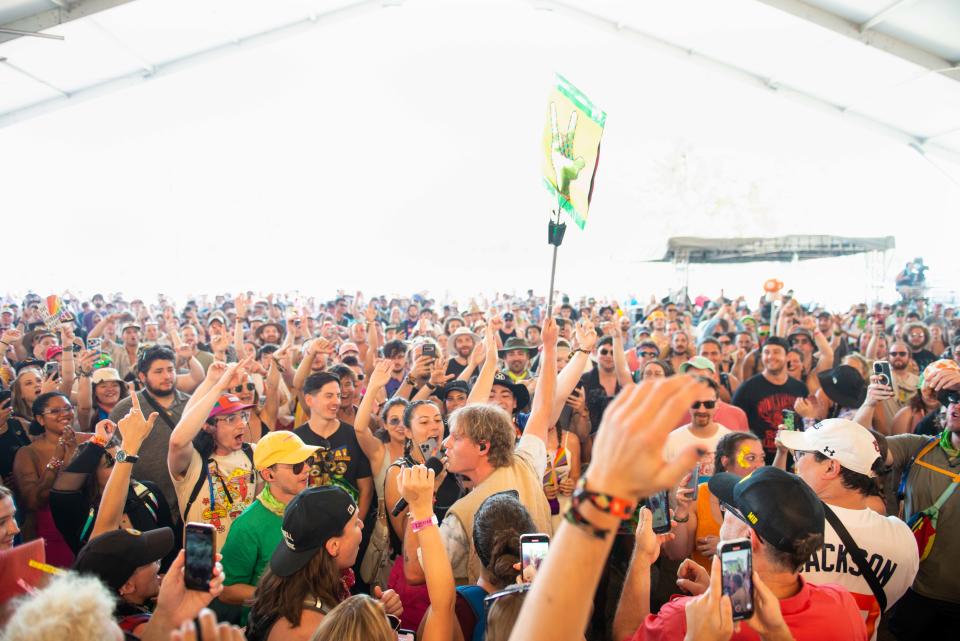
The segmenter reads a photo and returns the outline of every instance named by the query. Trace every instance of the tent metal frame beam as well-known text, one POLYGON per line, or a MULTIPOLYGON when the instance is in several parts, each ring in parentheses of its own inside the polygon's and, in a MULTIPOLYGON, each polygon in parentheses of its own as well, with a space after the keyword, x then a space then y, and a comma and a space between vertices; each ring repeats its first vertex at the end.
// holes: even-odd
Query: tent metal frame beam
MULTIPOLYGON (((567 15, 598 28, 633 39, 667 54, 697 62, 714 71, 718 71, 752 85, 767 89, 819 111, 851 120, 863 127, 884 135, 903 144, 918 147, 926 153, 940 156, 960 165, 960 152, 929 141, 923 137, 883 122, 849 107, 829 101, 797 88, 791 87, 748 70, 692 49, 687 46, 647 33, 618 21, 566 3, 560 0, 528 0, 535 8, 548 10, 567 15)), ((777 4, 792 0, 756 0, 768 4, 777 4)), ((951 65, 947 61, 937 58, 941 65, 951 65)))
MULTIPOLYGON (((140 70, 66 93, 26 73, 32 79, 51 87, 62 95, 5 113, 0 116, 0 128, 58 109, 68 101, 73 104, 100 96, 117 89, 135 85, 150 79, 184 70, 197 63, 221 57, 234 51, 239 47, 253 47, 342 19, 348 19, 366 12, 397 5, 404 0, 359 0, 354 3, 325 12, 313 13, 287 24, 222 43, 166 62, 153 64, 138 54, 134 56, 140 65, 151 64, 152 70, 140 70)), ((127 47, 126 52, 135 55, 134 51, 127 47)))
POLYGON ((28 33, 20 33, 0 32, 0 43, 8 41, 26 35, 38 35, 42 37, 47 34, 37 33, 74 20, 92 15, 101 11, 125 4, 132 0, 49 0, 54 7, 44 11, 15 20, 9 23, 0 25, 3 28, 28 33))
POLYGON ((885 52, 960 82, 960 74, 953 74, 950 69, 956 66, 960 61, 951 61, 924 49, 897 38, 871 29, 888 17, 894 11, 900 8, 903 2, 898 2, 878 14, 862 25, 855 23, 828 11, 812 6, 801 0, 756 0, 756 1, 785 12, 829 30, 885 52))
POLYGON ((860 25, 859 29, 861 33, 873 28, 887 20, 894 12, 911 5, 915 4, 918 0, 897 0, 860 25))

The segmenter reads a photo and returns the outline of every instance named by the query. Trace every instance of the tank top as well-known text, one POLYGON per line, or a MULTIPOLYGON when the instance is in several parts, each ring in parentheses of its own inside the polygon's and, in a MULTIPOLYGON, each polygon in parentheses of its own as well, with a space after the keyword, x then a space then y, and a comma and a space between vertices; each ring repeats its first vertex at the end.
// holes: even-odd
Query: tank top
MULTIPOLYGON (((696 507, 697 517, 697 528, 695 534, 697 539, 709 536, 719 536, 720 524, 714 518, 711 507, 711 494, 706 483, 701 483, 699 487, 696 507)), ((701 554, 695 546, 691 559, 706 569, 709 574, 711 566, 711 560, 701 554)))

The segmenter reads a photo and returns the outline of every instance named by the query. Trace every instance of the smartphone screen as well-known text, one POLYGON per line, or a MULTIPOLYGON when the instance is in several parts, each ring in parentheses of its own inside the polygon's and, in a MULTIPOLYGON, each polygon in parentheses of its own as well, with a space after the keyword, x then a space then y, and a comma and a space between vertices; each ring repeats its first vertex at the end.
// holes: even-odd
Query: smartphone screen
POLYGON ((722 592, 730 597, 733 611, 733 620, 739 620, 750 618, 753 613, 752 576, 752 553, 750 539, 739 539, 720 543, 720 558, 722 570, 722 592))
POLYGON ((791 430, 796 430, 796 415, 794 411, 785 409, 782 412, 784 429, 791 430))
POLYGON ((690 478, 685 489, 692 490, 690 497, 690 501, 696 501, 698 494, 700 472, 701 468, 701 464, 697 463, 691 471, 690 478))
POLYGON ((521 562, 522 574, 525 582, 530 582, 533 578, 546 557, 549 547, 549 538, 548 534, 539 533, 535 534, 525 534, 520 537, 521 562))
POLYGON ((671 527, 669 515, 669 501, 667 492, 663 491, 652 496, 647 499, 647 505, 652 514, 652 527, 654 532, 658 534, 666 533, 670 531, 671 527))
POLYGON ((185 527, 185 569, 184 574, 185 584, 188 589, 202 591, 208 591, 210 582, 213 576, 215 548, 215 536, 216 532, 214 526, 198 523, 187 523, 185 527))

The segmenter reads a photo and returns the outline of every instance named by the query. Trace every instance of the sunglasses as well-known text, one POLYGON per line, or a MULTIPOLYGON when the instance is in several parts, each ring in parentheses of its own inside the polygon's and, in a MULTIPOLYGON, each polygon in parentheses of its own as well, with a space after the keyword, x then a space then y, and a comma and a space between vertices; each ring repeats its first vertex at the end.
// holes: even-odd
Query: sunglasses
POLYGON ((249 381, 245 386, 243 384, 237 386, 233 389, 234 393, 242 393, 245 387, 247 391, 255 391, 255 385, 249 381))
POLYGON ((716 405, 715 399, 710 401, 698 401, 694 402, 691 406, 692 409, 699 409, 701 406, 707 409, 714 409, 716 405))
POLYGON ((888 355, 892 357, 904 356, 904 357, 909 355, 909 353, 905 351, 892 351, 887 353, 889 354, 888 355))
POLYGON ((600 355, 604 356, 613 354, 613 351, 609 349, 603 349, 599 350, 599 355, 600 355))
POLYGON ((390 425, 398 425, 402 423, 401 419, 397 417, 393 417, 393 418, 388 419, 387 423, 390 425))
POLYGON ((644 358, 650 357, 654 358, 658 356, 658 353, 653 351, 642 351, 637 353, 644 358))
POLYGON ((294 475, 299 475, 307 464, 309 460, 307 461, 303 461, 293 464, 283 464, 289 466, 291 470, 294 475))
POLYGON ((519 584, 512 584, 504 589, 489 595, 484 598, 484 603, 485 617, 489 617, 490 610, 495 602, 504 597, 513 594, 522 594, 527 592, 530 588, 532 584, 528 583, 521 583, 519 584))
POLYGON ((387 621, 393 631, 395 632, 399 631, 401 624, 401 619, 394 615, 390 614, 386 614, 387 621))

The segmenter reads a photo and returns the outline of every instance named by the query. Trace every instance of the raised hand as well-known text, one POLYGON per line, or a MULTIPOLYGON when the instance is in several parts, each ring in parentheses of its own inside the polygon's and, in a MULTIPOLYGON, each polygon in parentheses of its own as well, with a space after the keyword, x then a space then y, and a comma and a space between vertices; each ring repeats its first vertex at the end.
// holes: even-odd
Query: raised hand
POLYGON ((241 293, 236 296, 234 300, 235 310, 237 319, 241 321, 247 317, 247 300, 244 294, 241 293))
POLYGON ((480 341, 474 346, 469 359, 469 364, 475 367, 480 367, 484 362, 486 355, 486 349, 484 341, 480 341))
POLYGON ((369 323, 375 322, 377 319, 377 310, 371 302, 365 309, 364 314, 366 322, 369 323))
POLYGON ((419 356, 416 360, 410 372, 410 376, 418 380, 423 381, 427 380, 430 376, 431 368, 434 359, 428 356, 419 356))
POLYGON ((576 336, 578 347, 591 353, 598 342, 599 338, 595 330, 594 324, 589 319, 584 319, 577 323, 576 330, 576 336))
POLYGON ((402 468, 397 478, 398 489, 402 497, 407 501, 415 515, 419 515, 423 518, 429 518, 433 511, 434 482, 435 474, 433 470, 421 465, 402 468))
POLYGON ((640 511, 640 518, 636 529, 635 552, 634 550, 635 557, 641 557, 647 565, 651 565, 656 561, 659 556, 662 544, 674 539, 676 535, 671 532, 659 535, 653 532, 652 525, 652 514, 647 507, 642 507, 640 511))
POLYGON ((446 359, 440 358, 434 359, 430 374, 429 383, 435 386, 442 386, 447 382, 454 378, 454 374, 446 375, 446 369, 447 363, 446 359))
POLYGON ((140 446, 150 433, 158 416, 156 412, 151 413, 149 417, 145 418, 142 412, 139 398, 135 391, 132 382, 129 387, 132 404, 129 413, 121 419, 117 426, 122 438, 122 449, 130 453, 138 452, 140 446))
POLYGON ((368 384, 367 393, 384 388, 389 381, 391 374, 392 363, 386 359, 382 359, 377 361, 369 377, 368 384))
POLYGON ((544 320, 541 332, 541 338, 544 346, 548 345, 555 346, 558 340, 559 330, 557 324, 553 318, 548 317, 544 320))
POLYGON ((17 341, 21 340, 22 336, 22 332, 14 328, 10 328, 3 331, 1 340, 6 343, 12 346, 17 341))
POLYGON ((95 427, 94 433, 97 438, 105 443, 108 443, 116 431, 118 426, 107 418, 98 422, 95 427))
POLYGON ((686 448, 671 462, 665 462, 662 453, 666 439, 704 385, 689 377, 675 377, 664 380, 649 381, 622 391, 607 407, 593 446, 593 463, 587 471, 588 484, 591 490, 605 493, 625 499, 634 500, 677 485, 680 480, 697 462, 702 453, 693 445, 686 448))

